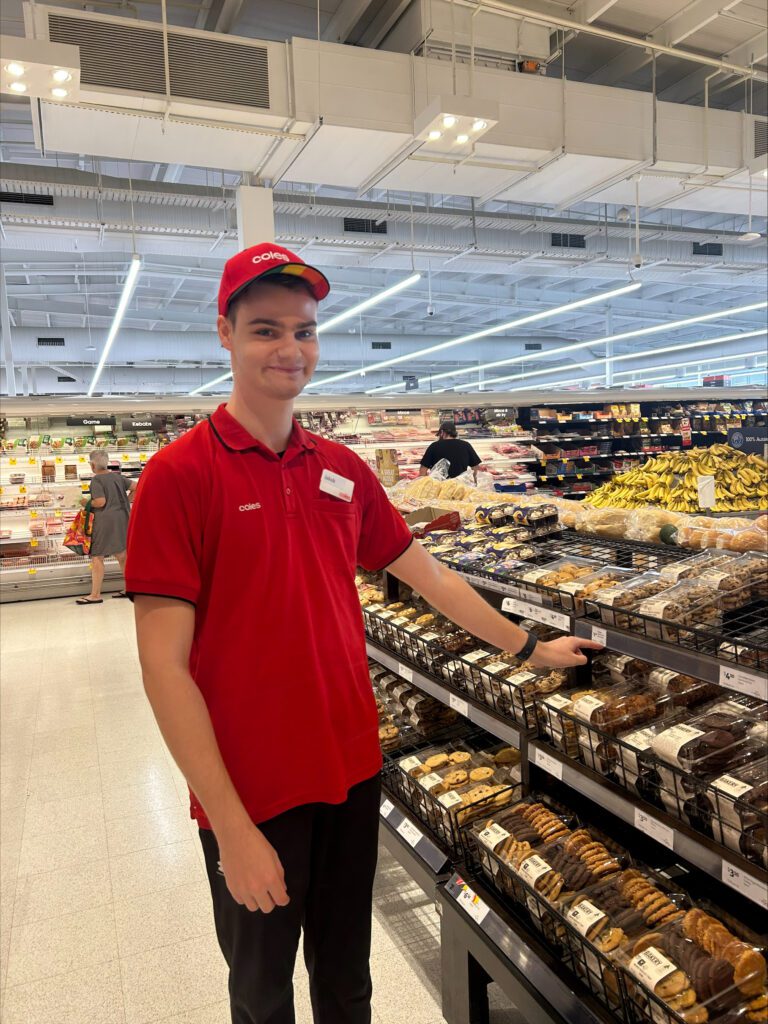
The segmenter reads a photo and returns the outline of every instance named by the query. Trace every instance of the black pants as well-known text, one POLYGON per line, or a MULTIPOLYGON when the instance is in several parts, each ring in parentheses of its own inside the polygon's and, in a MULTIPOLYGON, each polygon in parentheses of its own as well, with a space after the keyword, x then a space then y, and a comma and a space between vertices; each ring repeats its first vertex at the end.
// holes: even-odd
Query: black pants
POLYGON ((213 831, 199 830, 212 894, 217 938, 228 965, 232 1024, 295 1024, 292 980, 300 933, 304 930, 304 956, 309 975, 314 1024, 369 1024, 372 987, 369 968, 372 892, 377 857, 380 790, 379 775, 352 788, 343 805, 314 804, 298 807, 258 825, 282 862, 290 903, 267 914, 249 911, 234 901, 218 868, 219 850, 213 831))

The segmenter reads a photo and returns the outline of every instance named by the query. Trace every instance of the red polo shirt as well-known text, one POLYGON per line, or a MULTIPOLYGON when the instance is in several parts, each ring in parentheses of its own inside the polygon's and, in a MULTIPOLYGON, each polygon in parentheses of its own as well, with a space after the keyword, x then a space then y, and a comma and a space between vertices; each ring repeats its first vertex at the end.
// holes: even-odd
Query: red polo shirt
MULTIPOLYGON (((237 791, 254 822, 262 822, 293 807, 312 802, 342 803, 350 787, 374 775, 381 767, 376 707, 368 674, 362 615, 354 580, 357 565, 378 571, 400 556, 411 542, 410 531, 365 463, 350 450, 294 426, 289 446, 281 458, 251 436, 221 405, 212 416, 153 457, 141 476, 129 527, 126 587, 131 595, 165 595, 195 605, 195 628, 189 668, 206 701, 221 754, 237 791), (350 502, 319 490, 324 469, 354 483, 350 502)), ((201 806, 191 794, 191 814, 204 827, 210 827, 201 806)))

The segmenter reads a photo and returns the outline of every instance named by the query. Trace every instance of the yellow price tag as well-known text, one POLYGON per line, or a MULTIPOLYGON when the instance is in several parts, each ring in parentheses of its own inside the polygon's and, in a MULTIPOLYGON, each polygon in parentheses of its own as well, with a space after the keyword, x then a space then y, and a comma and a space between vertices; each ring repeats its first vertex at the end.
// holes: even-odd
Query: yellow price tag
POLYGON ((30 518, 34 519, 37 518, 38 514, 37 510, 32 509, 34 510, 30 510, 29 514, 30 518))
POLYGON ((122 461, 124 462, 128 462, 130 458, 129 455, 125 454, 123 454, 122 457, 122 461))
POLYGON ((86 458, 83 456, 79 456, 78 458, 78 462, 82 464, 83 464, 86 462, 86 458))
POLYGON ((9 461, 11 466, 13 466, 17 465, 17 461, 16 457, 11 457, 9 461))
POLYGON ((54 511, 54 517, 57 518, 62 518, 62 510, 58 509, 54 511))
POLYGON ((581 480, 582 478, 582 474, 577 474, 576 477, 577 480, 581 480))
POLYGON ((0 496, 3 492, 3 489, 1 485, 0 488, 0 496))
POLYGON ((586 456, 588 457, 584 457, 584 461, 588 463, 590 462, 590 457, 586 456))
POLYGON ((30 542, 30 546, 35 549, 38 545, 38 541, 36 538, 32 538, 30 542))
POLYGON ((35 457, 29 457, 28 462, 29 465, 36 465, 37 461, 35 457))
POLYGON ((558 475, 557 479, 560 481, 563 481, 564 479, 565 478, 561 475, 558 475))
POLYGON ((19 493, 21 494, 25 494, 27 490, 26 486, 22 484, 19 488, 19 493))
POLYGON ((62 464, 64 459, 60 456, 56 456, 55 459, 56 464, 62 464))
POLYGON ((147 453, 142 452, 139 456, 140 462, 144 463, 147 461, 148 457, 147 453))
POLYGON ((36 574, 38 569, 34 568, 29 568, 27 573, 31 576, 36 574))

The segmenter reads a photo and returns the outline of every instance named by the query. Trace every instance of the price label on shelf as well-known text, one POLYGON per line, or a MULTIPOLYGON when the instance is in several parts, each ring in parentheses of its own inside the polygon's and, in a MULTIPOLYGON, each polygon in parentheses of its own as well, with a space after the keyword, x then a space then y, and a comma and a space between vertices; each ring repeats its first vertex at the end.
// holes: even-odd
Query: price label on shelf
POLYGON ((422 837, 422 832, 405 817, 396 830, 406 841, 411 847, 415 847, 422 837))
POLYGON ((121 458, 123 462, 129 462, 131 457, 127 454, 122 454, 121 458))
POLYGON ((414 673, 413 674, 413 669, 409 666, 402 663, 398 665, 398 673, 402 678, 408 682, 412 682, 414 673))
POLYGON ((674 832, 672 828, 664 824, 653 817, 637 806, 634 810, 634 824, 636 828, 668 848, 674 850, 674 832))
POLYGON ((35 548, 38 546, 38 541, 35 537, 30 540, 30 547, 35 548))
POLYGON ((457 902, 462 908, 476 923, 481 924, 491 909, 477 896, 477 894, 464 883, 457 897, 457 902))
POLYGON ((729 886, 742 894, 768 911, 768 884, 755 878, 735 865, 723 860, 722 865, 722 881, 729 886))
POLYGON ((756 673, 746 671, 731 665, 721 665, 719 669, 719 684, 723 687, 735 690, 758 698, 762 700, 768 700, 768 676, 762 676, 756 673))
POLYGON ((28 573, 31 577, 32 576, 36 575, 38 569, 34 568, 30 568, 28 569, 28 573))
POLYGON ((449 696, 449 706, 461 715, 467 717, 469 714, 469 706, 467 701, 463 699, 452 693, 449 696))
POLYGON ((601 644, 605 646, 607 642, 607 633, 606 629, 598 627, 592 627, 592 635, 591 637, 594 642, 601 644))
POLYGON ((63 458, 60 456, 56 456, 55 459, 55 463, 61 465, 59 464, 63 464, 63 458))
POLYGON ((27 493, 27 489, 25 485, 21 485, 19 488, 19 494, 23 494, 27 493))
POLYGON ((562 782, 563 768, 562 763, 556 758, 540 748, 536 748, 534 756, 534 764, 562 782))
POLYGON ((28 462, 29 466, 33 466, 37 464, 37 459, 34 457, 29 457, 28 462))
POLYGON ((591 459, 589 456, 584 456, 584 461, 588 463, 592 460, 591 459))
POLYGON ((146 462, 148 458, 148 454, 146 452, 142 452, 139 454, 139 458, 140 462, 144 463, 146 462))
POLYGON ((82 464, 86 464, 86 460, 85 456, 79 456, 78 459, 78 463, 82 464))
POLYGON ((380 813, 383 818, 388 818, 394 808, 394 806, 389 799, 385 799, 382 803, 380 807, 380 813))
POLYGON ((62 519, 62 513, 61 509, 56 509, 54 512, 54 517, 58 519, 62 519))
POLYGON ((9 462, 11 466, 13 466, 17 465, 17 461, 16 457, 10 457, 9 462))
POLYGON ((29 518, 34 519, 38 517, 38 513, 37 510, 33 509, 29 511, 29 518))
POLYGON ((566 631, 570 629, 570 616, 526 601, 515 598, 505 598, 502 603, 502 610, 516 614, 522 617, 530 618, 541 623, 566 631))

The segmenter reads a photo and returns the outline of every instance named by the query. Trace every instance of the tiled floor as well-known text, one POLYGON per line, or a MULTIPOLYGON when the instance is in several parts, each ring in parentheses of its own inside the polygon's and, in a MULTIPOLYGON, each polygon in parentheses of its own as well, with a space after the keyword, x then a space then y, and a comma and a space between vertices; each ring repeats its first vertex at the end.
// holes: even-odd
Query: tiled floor
MULTIPOLYGON (((99 607, 77 607, 71 599, 0 606, 0 826, 0 990, 3 1024, 229 1024, 225 968, 215 939, 200 846, 187 813, 186 788, 163 743, 142 691, 129 602, 109 600, 99 607)), ((438 925, 434 907, 393 859, 383 850, 376 887, 373 940, 374 1018, 377 1024, 439 1024, 440 1013, 438 925)), ((303 966, 296 971, 297 1022, 309 1024, 311 1017, 303 966)), ((494 1024, 523 1024, 500 998, 492 1015, 494 1024)))

